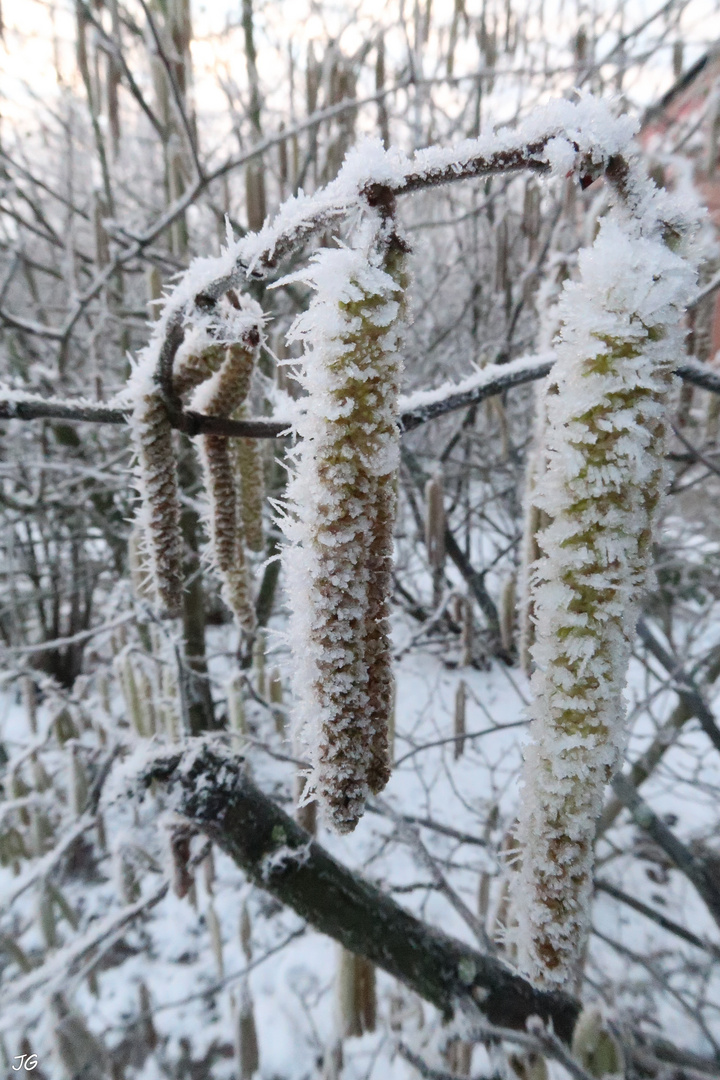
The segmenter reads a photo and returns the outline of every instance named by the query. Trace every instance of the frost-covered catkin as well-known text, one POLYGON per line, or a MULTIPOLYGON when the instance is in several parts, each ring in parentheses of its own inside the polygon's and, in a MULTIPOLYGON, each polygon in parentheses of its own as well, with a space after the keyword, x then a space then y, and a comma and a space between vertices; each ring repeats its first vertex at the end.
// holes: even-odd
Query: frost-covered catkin
POLYGON ((592 889, 593 841, 604 788, 617 766, 624 738, 624 685, 639 602, 649 578, 653 530, 665 484, 665 409, 674 365, 682 351, 679 322, 695 273, 677 249, 689 224, 673 199, 637 174, 633 165, 624 186, 625 199, 602 221, 593 248, 580 252, 578 282, 566 285, 560 304, 561 329, 552 381, 559 391, 547 397, 546 464, 532 501, 548 515, 549 523, 537 536, 541 554, 532 571, 535 630, 532 723, 533 740, 526 753, 523 796, 517 832, 522 853, 521 886, 516 893, 520 966, 539 984, 573 984, 587 936, 592 889))
MULTIPOLYGON (((236 472, 229 440, 222 435, 206 434, 197 439, 199 454, 210 504, 209 524, 212 559, 222 579, 222 595, 242 628, 249 633, 255 628, 255 615, 251 598, 243 535, 239 527, 238 496, 236 472)), ((228 346, 221 368, 200 388, 193 401, 194 406, 208 415, 228 417, 232 415, 247 397, 260 336, 259 329, 261 314, 259 310, 247 315, 250 324, 244 329, 244 341, 228 346), (257 319, 252 322, 253 313, 257 319)))
MULTIPOLYGON (((265 494, 263 460, 259 439, 239 438, 231 441, 230 451, 233 461, 234 474, 240 487, 239 513, 240 527, 243 531, 247 548, 254 552, 262 551, 264 547, 262 512, 265 494)), ((243 419, 244 410, 237 410, 236 419, 243 419)))
POLYGON ((172 439, 172 429, 166 405, 159 386, 149 377, 135 399, 131 424, 137 456, 138 482, 142 498, 139 523, 146 540, 146 551, 151 581, 164 612, 169 617, 178 617, 181 611, 183 583, 182 572, 182 541, 180 527, 180 510, 175 458, 172 439))
POLYGON ((370 791, 379 791, 389 778, 387 730, 392 698, 388 618, 388 597, 396 497, 394 479, 398 461, 397 395, 401 363, 397 352, 406 278, 404 244, 393 235, 379 237, 368 221, 359 230, 354 247, 319 251, 303 278, 318 290, 311 307, 295 324, 294 335, 304 339, 306 350, 301 381, 308 392, 295 426, 301 438, 288 490, 289 513, 282 525, 293 544, 285 552, 289 593, 293 610, 289 637, 294 650, 294 685, 298 727, 307 742, 312 769, 307 791, 318 798, 333 829, 346 833, 355 827, 370 791))

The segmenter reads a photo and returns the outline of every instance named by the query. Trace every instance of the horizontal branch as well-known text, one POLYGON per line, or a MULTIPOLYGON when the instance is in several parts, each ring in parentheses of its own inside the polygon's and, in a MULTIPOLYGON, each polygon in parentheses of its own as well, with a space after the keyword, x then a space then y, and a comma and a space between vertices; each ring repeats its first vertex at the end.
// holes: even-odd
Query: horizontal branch
MULTIPOLYGON (((540 354, 515 361, 505 365, 489 365, 442 395, 437 391, 419 392, 400 399, 400 426, 403 433, 411 431, 427 422, 546 376, 554 365, 552 354, 540 354)), ((45 399, 37 395, 24 395, 14 391, 4 398, 0 389, 0 420, 58 419, 73 422, 118 425, 128 423, 132 410, 128 407, 114 408, 85 401, 45 399)), ((200 434, 217 434, 229 437, 276 438, 290 431, 290 420, 255 418, 240 420, 208 416, 188 409, 174 419, 174 426, 192 436, 200 434)), ((676 368, 676 374, 684 381, 720 395, 720 373, 699 363, 686 362, 676 368)))
POLYGON ((334 859, 254 784, 236 757, 226 756, 217 744, 202 743, 183 752, 161 753, 143 769, 139 780, 145 788, 154 780, 170 789, 172 807, 226 852, 253 882, 288 906, 320 932, 341 943, 344 948, 367 958, 449 1016, 462 1006, 479 1012, 491 1022, 522 1031, 533 1014, 551 1022, 557 1034, 568 1043, 579 1012, 579 1004, 564 993, 540 991, 497 959, 482 954, 414 917, 388 896, 334 859))

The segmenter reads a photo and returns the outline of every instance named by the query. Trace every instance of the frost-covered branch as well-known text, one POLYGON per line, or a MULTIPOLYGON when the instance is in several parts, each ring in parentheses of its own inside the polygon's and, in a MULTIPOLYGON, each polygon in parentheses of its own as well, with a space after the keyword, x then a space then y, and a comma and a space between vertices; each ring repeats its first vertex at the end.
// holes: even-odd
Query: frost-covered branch
MULTIPOLYGON (((544 378, 551 370, 556 355, 551 352, 518 359, 507 364, 489 365, 458 383, 447 383, 434 390, 414 392, 399 399, 401 432, 411 431, 429 421, 478 403, 517 387, 544 378)), ((77 399, 54 399, 0 388, 0 420, 62 419, 71 422, 116 425, 127 424, 132 412, 128 407, 115 408, 77 399)), ((205 415, 192 409, 185 409, 177 416, 171 419, 172 426, 192 437, 201 434, 216 434, 234 438, 275 439, 287 433, 290 426, 289 419, 261 418, 235 419, 205 415)), ((675 374, 684 381, 714 394, 720 394, 720 374, 713 368, 698 362, 685 361, 675 368, 675 374)))

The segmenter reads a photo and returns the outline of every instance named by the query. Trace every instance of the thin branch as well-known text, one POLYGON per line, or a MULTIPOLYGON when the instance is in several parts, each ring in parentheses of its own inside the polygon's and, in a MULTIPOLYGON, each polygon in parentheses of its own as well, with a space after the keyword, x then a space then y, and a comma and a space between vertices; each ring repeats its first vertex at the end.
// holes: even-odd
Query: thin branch
POLYGON ((687 847, 679 840, 668 826, 657 816, 640 796, 627 777, 620 773, 615 776, 611 782, 614 791, 630 812, 635 823, 649 835, 662 849, 676 867, 687 877, 703 900, 716 923, 720 926, 720 891, 711 873, 705 865, 703 860, 695 857, 687 847))
POLYGON ((720 947, 717 946, 698 937, 693 933, 636 898, 629 895, 609 882, 601 879, 596 879, 594 884, 597 891, 603 892, 653 921, 665 930, 695 947, 720 959, 720 947))

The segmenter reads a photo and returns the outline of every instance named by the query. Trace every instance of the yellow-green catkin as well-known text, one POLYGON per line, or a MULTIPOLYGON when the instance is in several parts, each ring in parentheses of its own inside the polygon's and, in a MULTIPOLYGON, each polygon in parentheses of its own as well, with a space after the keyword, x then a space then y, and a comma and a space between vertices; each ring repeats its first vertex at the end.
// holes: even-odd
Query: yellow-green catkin
POLYGON ((292 614, 290 638, 294 653, 294 694, 298 729, 308 745, 312 769, 305 796, 318 798, 330 826, 341 833, 354 829, 369 794, 381 790, 389 777, 387 734, 393 687, 388 621, 393 527, 396 505, 395 475, 398 462, 397 403, 401 365, 398 349, 407 281, 404 244, 392 233, 379 233, 365 222, 351 247, 320 251, 305 278, 318 289, 310 310, 299 318, 292 333, 305 341, 306 359, 301 379, 308 393, 307 404, 296 426, 300 438, 288 490, 289 512, 282 524, 292 544, 284 552, 292 614))
POLYGON ((639 603, 650 576, 653 534, 665 485, 666 403, 681 345, 680 316, 695 277, 692 267, 673 249, 686 226, 669 197, 632 171, 626 185, 627 206, 616 206, 602 221, 593 247, 580 253, 578 283, 567 283, 559 305, 562 324, 551 385, 558 390, 546 399, 545 471, 538 479, 532 503, 547 514, 549 524, 536 536, 541 553, 530 572, 535 632, 531 743, 527 749, 518 830, 522 859, 516 898, 517 938, 521 968, 538 984, 574 987, 588 934, 593 875, 595 823, 602 805, 604 787, 618 764, 624 737, 625 706, 623 692, 639 603))

